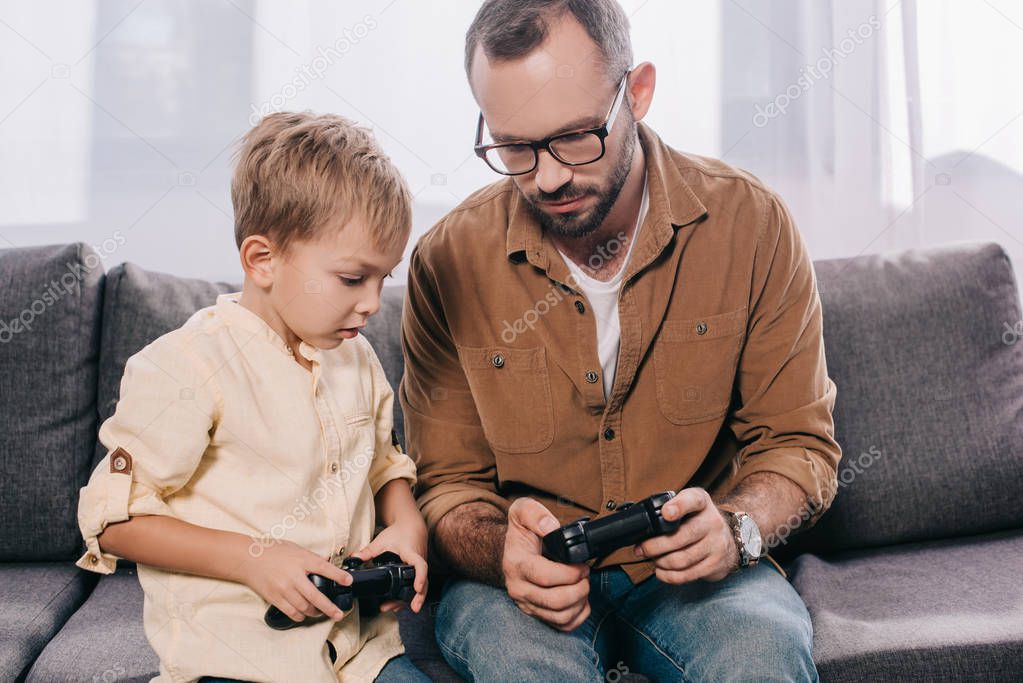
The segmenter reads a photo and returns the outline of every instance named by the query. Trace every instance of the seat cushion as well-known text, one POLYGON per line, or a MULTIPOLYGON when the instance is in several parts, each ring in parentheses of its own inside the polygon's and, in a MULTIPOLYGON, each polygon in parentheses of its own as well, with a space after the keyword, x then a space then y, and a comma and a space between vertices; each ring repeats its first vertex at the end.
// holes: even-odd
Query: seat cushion
POLYGON ((102 577, 88 598, 46 646, 32 667, 26 680, 37 683, 49 683, 53 681, 91 681, 146 682, 158 674, 158 659, 145 638, 142 619, 143 594, 134 569, 121 568, 114 574, 102 577))
POLYGON ((970 535, 1023 527, 1023 506, 1018 502, 1023 480, 1023 343, 1005 332, 1018 328, 1021 315, 1013 269, 1003 249, 995 244, 965 244, 815 263, 823 307, 824 335, 829 373, 838 387, 834 415, 836 438, 843 449, 838 492, 832 507, 809 532, 791 537, 791 549, 817 553, 970 535))
POLYGON ((77 524, 77 490, 87 482, 96 436, 96 391, 103 270, 101 258, 86 244, 8 249, 0 251, 0 561, 73 560, 82 545, 77 524))
POLYGON ((845 682, 872 680, 924 681, 945 680, 1020 681, 1023 670, 1023 591, 1019 568, 1023 563, 1023 529, 975 537, 845 553, 825 559, 812 555, 802 555, 789 566, 791 581, 807 604, 814 626, 814 655, 822 681, 845 682))
POLYGON ((96 582, 95 575, 80 570, 70 563, 30 563, 0 564, 0 681, 16 681, 83 601, 96 582))

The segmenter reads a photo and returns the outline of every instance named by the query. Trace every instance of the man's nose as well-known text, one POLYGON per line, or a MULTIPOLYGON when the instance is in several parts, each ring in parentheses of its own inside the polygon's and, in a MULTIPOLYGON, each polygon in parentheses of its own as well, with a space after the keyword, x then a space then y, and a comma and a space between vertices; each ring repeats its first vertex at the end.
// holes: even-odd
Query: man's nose
POLYGON ((573 173, 571 168, 561 163, 545 150, 539 150, 538 156, 535 182, 538 190, 548 194, 554 193, 572 179, 573 173))

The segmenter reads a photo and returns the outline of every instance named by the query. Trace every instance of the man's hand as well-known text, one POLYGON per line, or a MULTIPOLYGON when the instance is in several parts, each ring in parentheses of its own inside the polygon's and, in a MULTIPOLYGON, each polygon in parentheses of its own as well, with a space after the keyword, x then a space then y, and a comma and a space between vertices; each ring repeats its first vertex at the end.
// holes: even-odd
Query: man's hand
POLYGON ((508 594, 522 611, 543 621, 562 632, 570 632, 583 623, 590 613, 589 596, 589 567, 584 564, 570 565, 552 562, 541 555, 541 539, 543 535, 558 528, 559 523, 549 510, 534 499, 520 498, 513 503, 508 512, 508 527, 506 532, 502 568, 508 594))
POLYGON ((677 585, 701 579, 715 582, 724 578, 739 566, 740 558, 732 531, 725 518, 704 489, 695 487, 681 490, 661 511, 665 519, 671 521, 687 517, 673 534, 651 538, 636 547, 636 556, 653 559, 656 577, 662 582, 677 585))

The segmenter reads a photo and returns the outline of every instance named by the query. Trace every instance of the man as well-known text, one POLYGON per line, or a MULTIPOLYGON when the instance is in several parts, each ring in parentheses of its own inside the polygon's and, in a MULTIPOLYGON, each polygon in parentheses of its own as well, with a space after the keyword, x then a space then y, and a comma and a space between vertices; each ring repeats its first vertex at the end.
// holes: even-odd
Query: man
POLYGON ((419 464, 418 502, 432 533, 432 553, 451 573, 437 615, 437 639, 448 662, 468 679, 599 681, 611 672, 638 671, 655 680, 815 680, 811 624, 804 604, 774 561, 762 561, 760 536, 783 541, 795 515, 810 527, 834 499, 840 450, 833 438, 834 385, 826 374, 819 296, 807 251, 782 202, 750 175, 719 162, 674 152, 640 121, 651 107, 656 71, 649 62, 633 66, 627 19, 614 0, 486 0, 467 33, 466 71, 481 112, 476 149, 482 160, 507 178, 470 196, 419 242, 411 260, 403 329, 406 372, 400 391, 409 451, 419 464), (585 565, 558 564, 541 556, 541 536, 576 518, 602 514, 665 489, 681 490, 663 511, 668 520, 683 520, 678 530, 585 565))

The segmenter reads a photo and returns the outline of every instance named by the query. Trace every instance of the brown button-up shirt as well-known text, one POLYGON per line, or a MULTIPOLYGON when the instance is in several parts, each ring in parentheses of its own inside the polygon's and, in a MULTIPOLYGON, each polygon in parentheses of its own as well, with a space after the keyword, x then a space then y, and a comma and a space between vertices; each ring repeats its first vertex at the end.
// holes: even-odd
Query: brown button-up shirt
MULTIPOLYGON (((820 303, 812 264, 800 235, 781 200, 752 176, 718 161, 682 154, 668 147, 644 124, 639 127, 646 163, 650 207, 628 262, 619 299, 621 338, 617 367, 608 399, 604 397, 594 318, 559 252, 542 231, 510 178, 474 193, 422 238, 412 254, 402 330, 406 367, 400 391, 408 451, 418 464, 418 502, 430 529, 452 508, 471 501, 487 501, 505 510, 517 496, 534 496, 563 522, 608 513, 619 505, 667 489, 704 486, 716 501, 753 472, 775 472, 797 483, 807 494, 806 526, 813 524, 834 499, 841 450, 833 437, 834 384, 827 375, 820 303)), ((608 557, 600 566, 620 564, 636 583, 653 574, 649 561, 638 562, 628 547, 608 557)))

